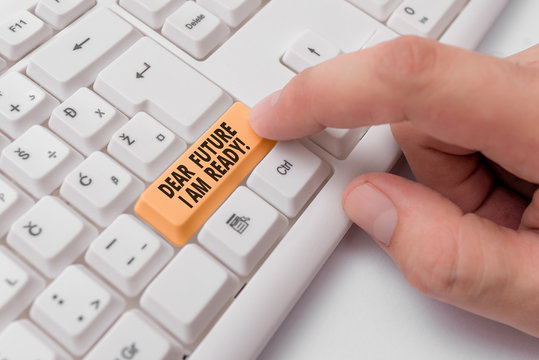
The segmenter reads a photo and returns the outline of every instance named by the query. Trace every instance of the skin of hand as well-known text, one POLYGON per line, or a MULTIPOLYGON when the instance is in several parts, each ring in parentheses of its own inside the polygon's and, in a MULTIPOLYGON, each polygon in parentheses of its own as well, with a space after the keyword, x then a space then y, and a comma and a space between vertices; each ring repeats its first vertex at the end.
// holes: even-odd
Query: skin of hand
POLYGON ((539 338, 539 193, 536 189, 539 182, 539 45, 506 59, 494 58, 415 37, 402 37, 368 49, 338 57, 298 74, 283 89, 267 97, 252 109, 250 119, 253 129, 261 136, 278 140, 285 140, 312 135, 328 127, 348 128, 389 123, 419 183, 386 173, 369 173, 354 179, 343 192, 343 208, 349 217, 372 236, 391 257, 411 284, 425 294, 474 313, 512 326, 539 338))

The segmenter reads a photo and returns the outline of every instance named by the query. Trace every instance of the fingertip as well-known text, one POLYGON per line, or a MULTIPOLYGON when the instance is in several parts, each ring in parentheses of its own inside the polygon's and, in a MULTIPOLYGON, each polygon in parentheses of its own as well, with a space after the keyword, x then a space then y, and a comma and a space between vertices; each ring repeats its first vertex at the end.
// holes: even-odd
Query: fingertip
POLYGON ((271 135, 268 130, 268 126, 271 119, 275 117, 274 111, 274 107, 278 100, 282 91, 283 90, 278 90, 267 96, 259 102, 251 109, 249 117, 250 124, 253 129, 256 133, 262 137, 270 137, 271 135))

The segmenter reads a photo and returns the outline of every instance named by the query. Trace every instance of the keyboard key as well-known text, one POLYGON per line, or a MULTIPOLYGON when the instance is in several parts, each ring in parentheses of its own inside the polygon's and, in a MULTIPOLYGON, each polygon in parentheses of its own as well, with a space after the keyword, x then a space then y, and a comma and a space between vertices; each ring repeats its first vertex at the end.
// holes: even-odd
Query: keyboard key
POLYGON ((4 148, 11 142, 9 138, 8 138, 4 135, 1 132, 0 134, 0 151, 4 148))
POLYGON ((13 138, 17 137, 32 125, 39 124, 48 119, 52 111, 59 103, 59 102, 26 77, 18 72, 9 72, 0 79, 0 128, 7 134, 13 138))
POLYGON ((81 155, 76 152, 69 146, 62 141, 49 130, 38 125, 34 125, 18 138, 9 145, 3 149, 0 158, 0 169, 11 176, 20 185, 29 192, 36 197, 41 197, 50 193, 60 185, 65 175, 83 159, 81 155))
POLYGON ((128 296, 136 296, 157 273, 173 255, 172 248, 157 235, 151 231, 134 217, 123 213, 92 243, 85 256, 86 262, 128 296))
POLYGON ((243 186, 238 188, 210 218, 206 223, 198 236, 199 242, 240 276, 248 276, 254 267, 274 243, 284 232, 288 224, 287 218, 281 214, 250 190, 243 186))
POLYGON ((380 29, 377 29, 370 39, 366 42, 362 48, 363 49, 365 49, 376 45, 383 42, 391 40, 397 37, 398 35, 388 29, 384 28, 380 29))
POLYGON ((284 64, 294 71, 299 73, 309 67, 317 65, 325 61, 337 56, 341 53, 340 49, 326 39, 311 31, 306 31, 293 41, 283 56, 282 60, 284 64))
POLYGON ((167 16, 168 16, 182 4, 187 0, 120 0, 120 5, 145 23, 149 26, 156 30, 161 28, 167 16))
POLYGON ((253 171, 247 181, 247 185, 267 201, 289 217, 296 216, 316 190, 329 175, 331 169, 322 160, 296 141, 278 143, 273 149, 260 163, 253 171))
POLYGON ((170 16, 166 20, 162 30, 163 35, 174 43, 197 59, 201 59, 207 56, 215 47, 226 39, 230 30, 220 19, 191 0, 184 4, 170 16))
POLYGON ((31 57, 27 70, 28 75, 57 97, 63 100, 75 92, 78 88, 90 85, 94 80, 99 71, 120 54, 141 35, 128 23, 108 10, 101 8, 88 16, 45 45, 31 57))
POLYGON ((29 210, 14 223, 7 237, 7 243, 29 262, 48 277, 52 278, 59 274, 63 269, 71 263, 85 250, 88 245, 97 235, 97 230, 57 198, 49 196, 42 198, 29 210))
POLYGON ((101 152, 94 152, 69 174, 65 178, 60 190, 60 195, 99 226, 107 226, 123 211, 131 204, 144 189, 143 183, 132 175, 108 156, 101 152))
POLYGON ((124 300, 111 289, 81 265, 71 265, 64 270, 36 299, 30 310, 30 317, 72 353, 79 356, 85 353, 96 341, 120 314, 125 306, 124 300))
POLYGON ((94 0, 71 0, 67 1, 49 0, 39 0, 35 10, 36 15, 38 16, 56 29, 62 29, 74 20, 83 14, 89 9, 95 5, 96 1, 94 0))
POLYGON ((236 27, 242 22, 260 6, 262 0, 197 0, 197 3, 204 7, 222 19, 229 27, 236 27))
POLYGON ((135 310, 131 310, 123 315, 118 321, 83 360, 101 360, 111 358, 115 359, 154 360, 176 360, 181 359, 185 355, 178 343, 156 325, 146 316, 141 311, 135 310))
POLYGON ((403 35, 416 35, 431 38, 438 38, 441 34, 466 4, 468 0, 440 0, 434 2, 430 0, 405 0, 402 3, 388 20, 387 25, 397 32, 403 35))
POLYGON ((37 294, 45 287, 45 283, 42 278, 4 247, 0 245, 0 330, 8 323, 17 317, 34 299, 37 294))
POLYGON ((93 152, 101 149, 107 144, 114 131, 127 122, 127 117, 121 113, 99 96, 87 88, 81 88, 54 110, 49 121, 49 127, 54 131, 65 139, 77 149, 87 156, 93 152))
POLYGON ((144 191, 135 206, 135 212, 177 246, 185 244, 211 214, 241 182, 256 164, 264 157, 275 142, 258 137, 250 127, 248 120, 249 109, 241 103, 236 103, 198 140, 144 191))
POLYGON ((236 293, 239 289, 240 283, 236 277, 196 245, 190 244, 183 248, 180 252, 147 288, 141 299, 141 306, 185 344, 189 345, 195 342, 212 319, 221 309, 236 293))
POLYGON ((354 147, 365 134, 369 127, 360 127, 362 128, 347 129, 327 128, 323 131, 315 135, 311 136, 311 140, 337 158, 342 159, 348 156, 348 155, 354 147))
POLYGON ((4 359, 9 360, 14 359, 27 359, 31 360, 35 359, 44 360, 71 360, 72 358, 61 348, 51 340, 40 330, 28 320, 19 320, 8 325, 0 335, 0 359, 4 359))
POLYGON ((378 20, 384 22, 385 22, 391 13, 392 13, 402 0, 349 0, 350 2, 378 20))
POLYGON ((146 113, 138 113, 126 124, 117 131, 112 138, 107 148, 108 152, 145 181, 151 182, 171 164, 180 154, 184 152, 187 146, 184 141, 176 136, 169 130, 146 113))
POLYGON ((138 112, 144 111, 165 125, 188 142, 192 144, 232 103, 232 99, 223 91, 152 40, 148 38, 143 38, 99 74, 93 89, 100 94, 127 115, 131 117, 138 112))
POLYGON ((46 40, 52 35, 52 30, 44 24, 44 22, 34 15, 27 11, 22 11, 11 16, 0 23, 0 54, 9 60, 15 61, 46 40))
POLYGON ((14 221, 23 213, 35 203, 31 198, 2 176, 0 176, 0 237, 2 237, 9 229, 14 221))

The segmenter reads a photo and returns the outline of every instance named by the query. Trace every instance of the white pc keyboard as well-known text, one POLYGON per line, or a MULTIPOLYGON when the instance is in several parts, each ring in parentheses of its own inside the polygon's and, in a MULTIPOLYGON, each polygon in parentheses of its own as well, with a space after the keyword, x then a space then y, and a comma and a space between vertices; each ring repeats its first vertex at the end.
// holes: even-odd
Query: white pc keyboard
POLYGON ((38 359, 250 359, 256 357, 350 225, 340 206, 342 188, 354 177, 367 171, 388 171, 400 154, 387 126, 346 130, 330 128, 310 139, 275 144, 255 135, 248 125, 248 107, 288 82, 296 73, 338 55, 371 46, 402 34, 414 34, 473 49, 505 6, 504 0, 1 0, 0 7, 0 360, 38 359))

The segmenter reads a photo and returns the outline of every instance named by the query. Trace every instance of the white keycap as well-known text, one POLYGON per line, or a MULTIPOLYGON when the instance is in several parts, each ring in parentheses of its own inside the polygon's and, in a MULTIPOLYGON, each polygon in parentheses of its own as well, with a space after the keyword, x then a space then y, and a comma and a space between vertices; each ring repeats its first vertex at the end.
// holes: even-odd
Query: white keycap
POLYGON ((59 103, 59 102, 26 77, 17 72, 10 72, 0 78, 0 129, 13 138, 17 137, 32 125, 41 123, 47 119, 52 111, 59 103))
POLYGON ((156 30, 161 28, 167 16, 168 16, 182 4, 187 0, 120 0, 120 5, 130 12, 149 26, 156 30))
POLYGON ((107 148, 108 152, 145 181, 151 182, 167 168, 182 153, 186 150, 187 146, 184 141, 179 138, 172 132, 158 122, 146 113, 138 113, 126 124, 119 129, 113 136, 107 148))
POLYGON ((68 145, 62 141, 49 130, 38 125, 34 125, 18 138, 9 145, 3 149, 0 158, 0 169, 11 176, 22 187, 36 197, 41 197, 50 193, 60 185, 65 175, 75 167, 83 158, 68 145))
POLYGON ((207 56, 209 52, 226 39, 230 30, 219 18, 192 1, 188 1, 166 19, 162 32, 164 36, 197 59, 201 59, 207 56))
POLYGON ((126 304, 123 299, 94 275, 81 265, 71 265, 64 270, 36 299, 30 310, 30 318, 55 338, 58 342, 64 346, 72 353, 79 356, 85 353, 90 347, 95 342, 120 314, 126 304))
POLYGON ((47 89, 54 95, 63 100, 75 92, 78 88, 90 85, 95 79, 98 72, 120 54, 140 36, 132 26, 109 10, 101 8, 83 19, 37 51, 31 58, 27 68, 28 75, 47 89))
POLYGON ((78 150, 87 156, 93 152, 102 149, 108 142, 114 132, 121 126, 127 122, 127 117, 121 113, 99 96, 87 88, 81 88, 54 110, 49 121, 49 127, 54 131, 65 139, 78 150))
POLYGON ((41 199, 30 209, 14 223, 7 237, 8 244, 30 263, 51 279, 59 274, 63 269, 77 258, 97 235, 97 230, 56 197, 47 196, 41 199))
POLYGON ((89 353, 83 360, 101 360, 110 358, 114 359, 153 360, 181 360, 184 354, 178 343, 156 325, 146 316, 140 310, 131 310, 123 315, 110 330, 101 340, 89 353))
POLYGON ((231 299, 239 289, 239 280, 215 260, 196 245, 188 244, 180 252, 146 289, 141 299, 141 306, 185 344, 190 344, 196 341, 206 327, 227 301, 231 299))
POLYGON ((34 299, 37 294, 45 287, 45 283, 36 272, 32 270, 20 260, 15 257, 11 252, 4 247, 0 245, 0 329, 19 315, 34 299))
POLYGON ((403 0, 347 0, 358 7, 378 20, 384 22, 395 9, 399 4, 403 0))
POLYGON ((464 6, 468 0, 440 0, 436 1, 426 0, 405 0, 397 9, 389 19, 387 25, 397 32, 403 35, 417 35, 430 38, 438 38, 464 6))
POLYGON ((11 140, 1 133, 0 134, 0 151, 8 145, 11 141, 11 140))
POLYGON ((253 171, 247 181, 247 185, 271 204, 289 217, 295 217, 300 210, 330 173, 329 166, 297 141, 278 143, 253 171))
POLYGON ((128 296, 135 296, 141 291, 173 255, 172 248, 156 234, 150 230, 132 215, 122 214, 92 243, 85 256, 86 262, 128 296))
POLYGON ((72 358, 66 352, 50 339, 40 330, 28 320, 19 320, 8 325, 0 335, 0 359, 13 360, 17 359, 24 360, 32 360, 36 359, 43 360, 71 360, 72 358))
POLYGON ((311 140, 330 153, 337 158, 342 159, 346 157, 367 131, 369 127, 360 127, 362 128, 348 129, 327 128, 315 135, 311 136, 311 140))
POLYGON ((303 33, 294 40, 292 42, 289 46, 282 59, 283 63, 294 71, 299 73, 309 67, 317 65, 325 61, 337 56, 341 53, 340 49, 328 40, 309 30, 303 33))
POLYGON ((23 213, 35 203, 31 198, 2 176, 0 176, 0 237, 2 237, 9 229, 14 221, 23 213))
POLYGON ((247 276, 272 245, 284 233, 289 221, 280 213, 250 190, 243 186, 238 188, 208 220, 198 236, 199 242, 240 276, 247 276))
POLYGON ((108 156, 101 152, 94 152, 69 174, 66 177, 60 189, 61 196, 97 224, 101 226, 107 226, 140 195, 144 188, 143 183, 132 175, 115 161, 108 156))
POLYGON ((262 0, 197 0, 197 3, 204 7, 214 14, 218 16, 230 27, 236 27, 250 15, 254 10, 260 6, 262 0))
POLYGON ((375 32, 364 45, 361 49, 365 49, 376 45, 386 41, 389 41, 397 37, 398 37, 398 35, 386 28, 380 28, 382 29, 377 29, 375 32))
POLYGON ((190 143, 194 142, 222 113, 232 105, 232 99, 219 88, 149 38, 143 38, 99 74, 93 89, 129 116, 134 116, 137 112, 144 111, 162 123, 177 134, 190 143))
POLYGON ((44 24, 44 22, 34 15, 27 11, 23 11, 12 15, 0 23, 0 54, 6 58, 13 61, 18 59, 43 42, 52 35, 52 30, 44 24))
POLYGON ((35 10, 36 15, 38 16, 56 29, 61 29, 83 14, 89 9, 95 5, 96 1, 92 0, 39 0, 35 10))

